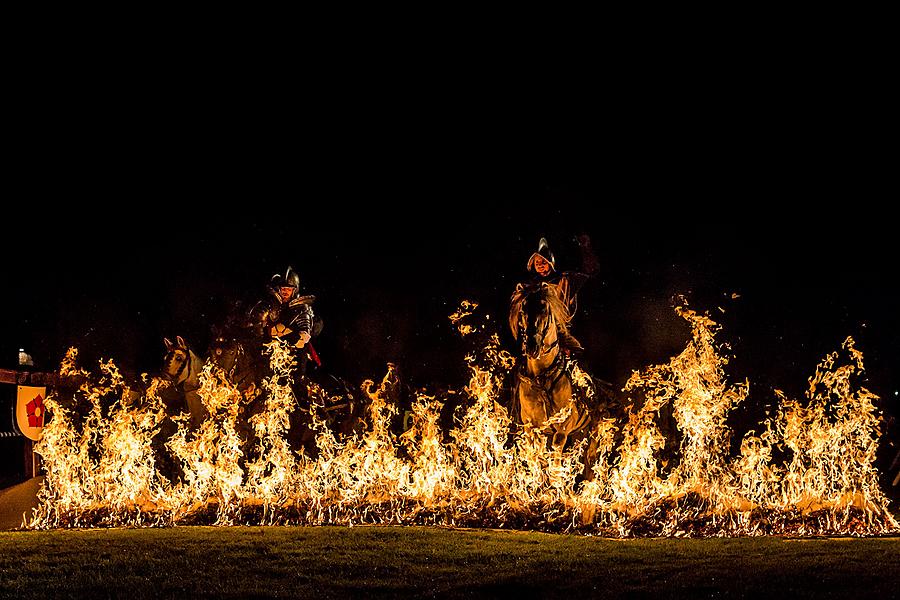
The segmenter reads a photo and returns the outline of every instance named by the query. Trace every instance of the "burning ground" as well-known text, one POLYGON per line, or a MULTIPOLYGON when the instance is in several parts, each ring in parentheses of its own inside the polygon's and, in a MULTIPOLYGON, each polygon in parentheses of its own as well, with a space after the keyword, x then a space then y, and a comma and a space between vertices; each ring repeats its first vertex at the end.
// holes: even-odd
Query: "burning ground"
POLYGON ((560 453, 549 450, 544 432, 516 426, 508 410, 503 388, 514 362, 471 302, 451 317, 462 333, 477 341, 467 360, 470 377, 466 387, 444 393, 421 390, 411 404, 411 426, 401 434, 391 425, 397 413, 396 374, 390 370, 380 383, 364 382, 360 396, 367 407, 366 430, 348 437, 334 434, 320 408, 341 401, 314 384, 308 389, 309 402, 299 406, 290 382, 294 364, 286 348, 275 342, 267 347, 272 373, 261 385, 266 392, 264 409, 248 419, 243 409, 247 401, 225 375, 208 364, 202 374, 200 394, 211 417, 193 431, 186 416, 173 416, 162 398, 163 382, 147 376, 139 394, 129 388, 112 362, 102 362, 95 374, 78 368, 73 350, 60 371, 86 381, 71 399, 47 398, 47 408, 52 417, 36 450, 43 458, 46 477, 37 512, 26 523, 31 528, 196 524, 335 525, 384 524, 531 529, 621 537, 642 536, 822 535, 827 534, 880 535, 898 531, 873 465, 880 434, 877 396, 862 386, 863 358, 851 339, 821 361, 803 398, 779 397, 776 411, 733 445, 727 417, 748 399, 749 382, 730 382, 727 376, 728 348, 715 339, 720 328, 709 317, 681 307, 677 311, 692 327, 692 336, 683 351, 666 363, 635 371, 614 403, 604 407, 585 441, 560 453), (291 414, 307 410, 315 439, 315 450, 296 452, 288 441, 291 414), (581 479, 586 444, 593 439, 599 449, 589 478, 581 479), (453 412, 453 427, 444 427, 442 418, 451 396, 464 399, 453 412))

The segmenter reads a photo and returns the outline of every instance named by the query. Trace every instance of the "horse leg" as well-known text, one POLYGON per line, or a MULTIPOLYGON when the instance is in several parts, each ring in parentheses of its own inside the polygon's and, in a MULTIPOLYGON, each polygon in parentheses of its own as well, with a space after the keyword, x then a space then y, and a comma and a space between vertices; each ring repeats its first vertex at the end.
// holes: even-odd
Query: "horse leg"
POLYGON ((313 429, 306 427, 303 432, 301 443, 301 446, 304 452, 310 459, 315 460, 319 457, 319 450, 316 433, 313 429))
POLYGON ((567 441, 568 436, 565 432, 557 431, 553 434, 552 441, 552 445, 554 450, 561 453, 563 450, 567 441))
POLYGON ((295 452, 304 452, 307 456, 311 456, 314 450, 318 449, 315 443, 315 436, 316 432, 313 430, 311 417, 306 409, 296 408, 289 416, 289 427, 287 433, 287 441, 291 449, 295 452))
POLYGON ((544 392, 541 388, 534 386, 530 381, 522 380, 517 388, 517 397, 519 408, 519 421, 524 425, 531 425, 535 427, 542 427, 545 423, 550 415, 545 404, 545 399, 544 392))
POLYGON ((185 393, 185 402, 190 413, 192 429, 196 430, 199 429, 203 422, 208 417, 208 412, 202 401, 201 397, 197 391, 190 391, 185 393))
POLYGON ((597 458, 599 446, 599 436, 595 434, 591 436, 591 438, 584 456, 584 469, 582 473, 582 481, 593 481, 595 474, 593 468, 597 458))
POLYGON ((554 425, 555 432, 552 437, 552 444, 554 449, 561 453, 567 443, 569 434, 579 431, 583 417, 573 404, 573 396, 571 383, 568 376, 558 378, 555 386, 548 392, 548 397, 551 415, 556 415, 566 410, 570 412, 563 421, 554 425))

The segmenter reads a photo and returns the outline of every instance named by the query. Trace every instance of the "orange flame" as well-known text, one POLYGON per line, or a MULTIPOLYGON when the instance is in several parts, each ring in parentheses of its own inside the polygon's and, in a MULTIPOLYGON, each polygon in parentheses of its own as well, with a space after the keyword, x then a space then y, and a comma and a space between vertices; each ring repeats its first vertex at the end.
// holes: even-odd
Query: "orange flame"
MULTIPOLYGON (((817 369, 803 404, 781 395, 778 414, 742 440, 738 457, 730 456, 729 413, 748 398, 749 382, 729 383, 726 376, 727 358, 715 339, 720 327, 708 317, 682 307, 676 310, 693 328, 686 349, 666 363, 634 372, 624 388, 634 407, 622 422, 610 415, 593 423, 587 438, 561 451, 553 450, 542 427, 519 427, 507 408, 505 384, 516 362, 501 346, 498 334, 485 335, 484 347, 466 357, 470 374, 468 385, 450 395, 464 398, 449 432, 441 425, 447 397, 420 392, 412 404, 411 428, 399 435, 391 426, 398 409, 399 378, 392 366, 378 385, 368 380, 361 387, 368 405, 365 431, 340 437, 327 426, 325 407, 339 400, 309 381, 303 405, 295 395, 291 379, 296 365, 289 347, 277 340, 265 346, 272 373, 261 384, 265 400, 259 413, 246 417, 248 399, 212 364, 203 369, 199 394, 210 416, 194 431, 187 415, 170 415, 176 429, 159 445, 168 418, 158 392, 166 384, 146 376, 141 393, 129 390, 112 362, 101 362, 98 377, 76 368, 74 349, 67 357, 60 372, 88 378, 69 403, 50 395, 46 409, 53 414, 35 451, 44 458, 46 477, 39 508, 28 523, 33 528, 193 523, 396 524, 519 527, 613 535, 741 535, 785 532, 874 534, 898 530, 873 468, 880 423, 875 394, 855 385, 863 371, 862 355, 848 338, 841 353, 830 354, 817 369), (293 412, 306 411, 315 435, 316 452, 294 451, 288 442, 293 412), (162 451, 180 471, 170 479, 162 475, 156 461, 162 451), (660 413, 670 410, 677 432, 660 428, 660 413), (593 454, 592 477, 581 482, 584 459, 593 454), (791 452, 785 465, 776 460, 776 446, 791 452)), ((462 335, 488 330, 476 323, 477 304, 465 303, 451 319, 462 335)), ((569 376, 590 402, 597 402, 590 376, 576 363, 569 376)))

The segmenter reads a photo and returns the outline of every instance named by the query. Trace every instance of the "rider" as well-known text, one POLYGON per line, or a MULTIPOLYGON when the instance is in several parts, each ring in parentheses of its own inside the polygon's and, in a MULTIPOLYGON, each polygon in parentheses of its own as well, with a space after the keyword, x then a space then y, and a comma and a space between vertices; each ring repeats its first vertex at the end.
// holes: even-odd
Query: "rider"
MULTIPOLYGON (((590 237, 584 233, 576 237, 582 257, 582 271, 573 271, 557 272, 555 258, 546 239, 542 237, 539 242, 538 249, 530 257, 527 264, 527 269, 533 276, 529 285, 537 285, 543 282, 555 285, 559 296, 565 303, 572 317, 577 309, 577 294, 585 282, 593 276, 598 269, 598 261, 592 249, 590 237)), ((580 354, 584 349, 580 342, 573 336, 565 324, 560 324, 560 345, 567 354, 580 354)))
POLYGON ((301 376, 305 375, 307 359, 312 358, 317 365, 321 363, 309 340, 321 331, 322 321, 314 316, 312 305, 316 296, 299 294, 299 277, 290 265, 284 275, 274 274, 269 284, 267 297, 256 304, 250 311, 250 322, 260 336, 266 339, 279 338, 285 340, 293 346, 301 350, 298 354, 298 370, 301 376))

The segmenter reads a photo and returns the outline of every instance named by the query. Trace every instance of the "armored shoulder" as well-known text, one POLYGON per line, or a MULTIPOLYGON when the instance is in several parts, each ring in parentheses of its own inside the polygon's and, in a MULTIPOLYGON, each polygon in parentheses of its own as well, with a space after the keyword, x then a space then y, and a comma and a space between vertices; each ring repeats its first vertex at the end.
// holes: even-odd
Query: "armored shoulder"
POLYGON ((315 295, 303 295, 305 296, 300 296, 290 301, 289 306, 293 308, 298 306, 305 305, 311 305, 315 300, 315 295))

